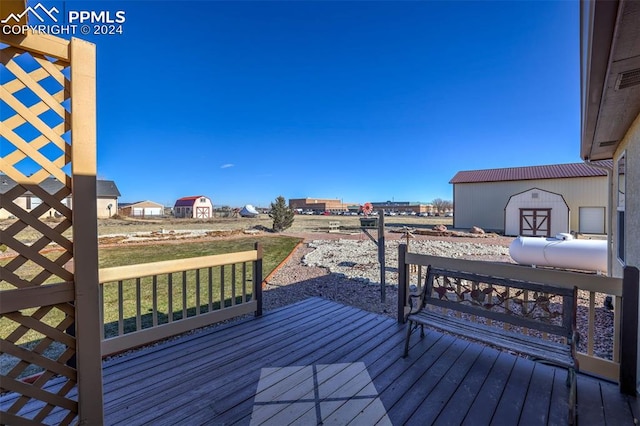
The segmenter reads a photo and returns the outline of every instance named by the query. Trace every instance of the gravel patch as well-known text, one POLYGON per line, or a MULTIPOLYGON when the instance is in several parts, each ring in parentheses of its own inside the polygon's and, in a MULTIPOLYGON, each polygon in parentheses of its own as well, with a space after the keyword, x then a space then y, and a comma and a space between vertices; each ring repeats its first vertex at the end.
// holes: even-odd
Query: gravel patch
MULTIPOLYGON (((340 274, 348 278, 376 284, 380 284, 380 277, 379 264, 377 258, 377 246, 370 240, 357 241, 351 240, 328 241, 324 240, 315 240, 309 243, 309 247, 315 249, 306 255, 303 260, 303 264, 310 266, 318 266, 327 268, 331 273, 340 274)), ((501 246, 476 243, 424 240, 410 242, 410 251, 415 253, 464 259, 511 261, 508 248, 501 246)), ((399 240, 386 241, 385 254, 386 262, 385 283, 398 283, 397 269, 399 240)))

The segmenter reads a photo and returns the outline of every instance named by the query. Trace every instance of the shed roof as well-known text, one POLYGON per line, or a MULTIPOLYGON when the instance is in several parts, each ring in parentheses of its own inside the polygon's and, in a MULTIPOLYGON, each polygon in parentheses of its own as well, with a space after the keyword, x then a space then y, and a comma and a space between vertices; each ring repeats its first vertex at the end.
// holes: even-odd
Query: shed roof
MULTIPOLYGON (((121 195, 114 181, 108 180, 96 180, 96 190, 98 198, 119 198, 121 195)), ((49 177, 40 183, 39 186, 47 192, 53 194, 60 190, 64 184, 55 178, 49 177)), ((5 193, 16 186, 18 183, 7 175, 2 174, 0 177, 0 193, 5 193)), ((28 192, 25 194, 29 195, 32 193, 28 192)))
POLYGON ((203 195, 198 195, 196 196, 191 196, 183 197, 177 200, 174 206, 174 207, 189 206, 193 206, 196 200, 200 199, 201 198, 209 198, 203 195))
MULTIPOLYGON (((462 171, 459 172, 448 182, 453 184, 468 183, 477 183, 507 181, 551 179, 607 176, 606 171, 598 167, 583 163, 570 163, 566 164, 562 164, 534 166, 493 169, 462 171)), ((608 168, 613 168, 613 160, 597 161, 593 163, 608 168)))
POLYGON ((119 202, 119 206, 120 208, 129 207, 135 207, 139 206, 144 207, 164 207, 164 205, 159 203, 148 200, 142 200, 144 201, 129 202, 125 203, 121 202, 119 202))

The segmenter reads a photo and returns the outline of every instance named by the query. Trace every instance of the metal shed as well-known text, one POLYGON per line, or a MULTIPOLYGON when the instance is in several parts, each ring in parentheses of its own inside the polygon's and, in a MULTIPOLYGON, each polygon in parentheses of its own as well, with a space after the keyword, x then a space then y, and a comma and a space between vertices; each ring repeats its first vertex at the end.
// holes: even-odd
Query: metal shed
POLYGON ((575 163, 464 171, 458 172, 449 183, 453 183, 454 219, 454 228, 463 229, 478 226, 486 230, 518 235, 519 228, 507 229, 505 210, 511 197, 535 188, 554 194, 560 194, 569 209, 569 225, 563 232, 571 231, 585 233, 605 234, 609 229, 605 220, 608 203, 608 189, 609 181, 607 170, 612 171, 612 161, 602 161, 593 164, 575 163))

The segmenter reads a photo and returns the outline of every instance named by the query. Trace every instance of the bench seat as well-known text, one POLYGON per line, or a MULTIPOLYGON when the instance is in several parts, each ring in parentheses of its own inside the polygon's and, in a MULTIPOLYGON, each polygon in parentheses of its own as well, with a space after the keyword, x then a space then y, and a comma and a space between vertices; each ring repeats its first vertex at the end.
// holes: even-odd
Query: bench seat
POLYGON ((576 362, 572 354, 571 347, 567 344, 539 338, 507 330, 496 331, 496 327, 490 327, 478 322, 472 322, 448 315, 426 310, 423 310, 417 313, 409 315, 408 320, 414 322, 434 327, 446 332, 475 340, 491 346, 495 346, 518 353, 527 355, 538 360, 545 360, 555 365, 567 368, 577 368, 576 362))
POLYGON ((553 364, 567 369, 567 385, 570 389, 569 396, 569 424, 575 423, 575 410, 578 363, 575 351, 579 337, 576 328, 577 289, 544 283, 538 283, 450 270, 428 266, 424 286, 419 293, 410 295, 411 309, 406 315, 407 329, 403 356, 408 357, 411 333, 419 327, 423 338, 425 325, 456 335, 553 364))

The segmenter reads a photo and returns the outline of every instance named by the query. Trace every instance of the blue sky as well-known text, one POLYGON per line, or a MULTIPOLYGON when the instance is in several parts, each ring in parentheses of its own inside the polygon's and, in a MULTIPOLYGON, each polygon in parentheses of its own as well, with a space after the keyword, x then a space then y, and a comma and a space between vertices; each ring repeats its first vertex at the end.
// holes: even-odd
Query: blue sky
POLYGON ((208 195, 216 205, 240 206, 246 203, 264 206, 281 194, 286 198, 337 198, 347 202, 386 201, 430 201, 435 198, 452 199, 452 186, 447 182, 460 170, 524 166, 579 161, 579 56, 578 3, 569 1, 431 2, 306 1, 268 2, 150 1, 82 2, 41 1, 44 6, 57 5, 65 10, 124 11, 123 34, 78 36, 96 44, 98 63, 98 178, 114 180, 121 191, 123 203, 147 199, 171 205, 179 196, 208 195))

